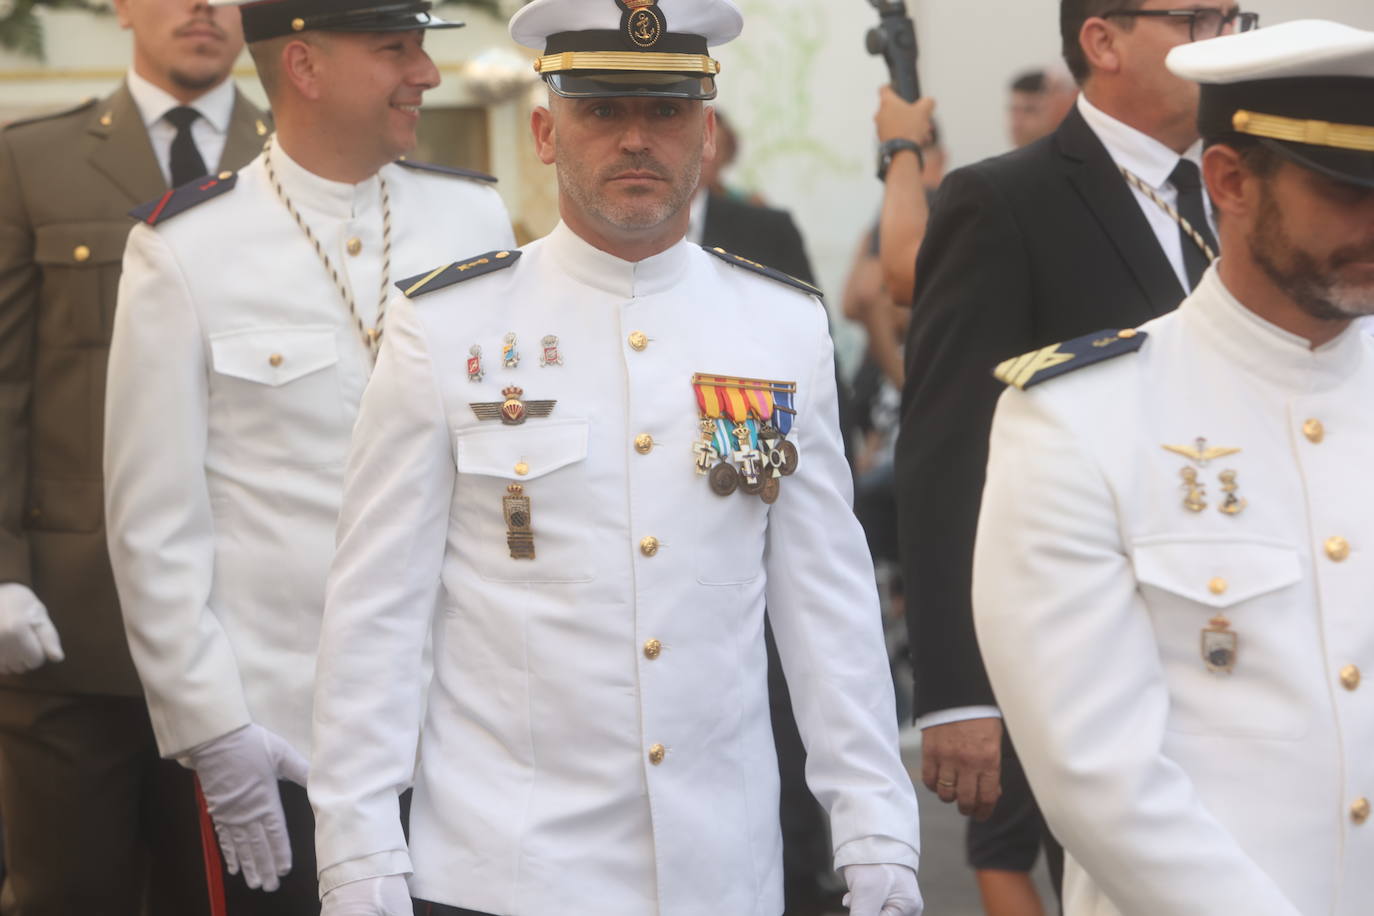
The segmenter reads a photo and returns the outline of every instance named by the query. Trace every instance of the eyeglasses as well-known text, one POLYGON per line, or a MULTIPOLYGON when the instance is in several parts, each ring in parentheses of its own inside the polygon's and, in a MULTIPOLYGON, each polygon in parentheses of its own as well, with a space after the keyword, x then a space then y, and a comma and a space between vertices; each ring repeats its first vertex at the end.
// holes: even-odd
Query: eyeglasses
POLYGON ((1190 31, 1190 41, 1219 37, 1232 27, 1237 32, 1248 32, 1258 27, 1260 14, 1252 12, 1241 12, 1237 7, 1227 11, 1212 8, 1162 10, 1118 9, 1102 13, 1103 18, 1111 17, 1188 19, 1190 31))

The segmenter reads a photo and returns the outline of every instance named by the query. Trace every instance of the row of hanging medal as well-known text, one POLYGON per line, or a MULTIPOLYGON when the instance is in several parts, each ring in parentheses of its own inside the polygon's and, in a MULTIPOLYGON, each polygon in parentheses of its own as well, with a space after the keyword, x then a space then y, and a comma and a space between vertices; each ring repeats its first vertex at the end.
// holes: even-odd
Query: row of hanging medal
POLYGON ((737 492, 758 496, 765 504, 775 503, 780 496, 782 479, 795 473, 799 463, 798 449, 786 438, 795 420, 796 383, 697 373, 692 380, 699 408, 699 426, 701 437, 693 447, 696 473, 708 478, 710 487, 718 496, 727 497, 737 492))

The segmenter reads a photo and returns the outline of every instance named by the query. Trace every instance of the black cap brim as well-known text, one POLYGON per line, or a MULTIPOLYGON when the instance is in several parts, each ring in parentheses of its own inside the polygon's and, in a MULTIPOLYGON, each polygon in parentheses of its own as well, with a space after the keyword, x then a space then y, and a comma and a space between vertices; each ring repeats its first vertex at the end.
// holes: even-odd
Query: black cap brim
POLYGON ((569 99, 590 98, 638 97, 707 101, 716 98, 718 92, 715 80, 713 76, 673 73, 651 73, 632 71, 588 72, 574 71, 547 74, 544 78, 553 94, 569 99))

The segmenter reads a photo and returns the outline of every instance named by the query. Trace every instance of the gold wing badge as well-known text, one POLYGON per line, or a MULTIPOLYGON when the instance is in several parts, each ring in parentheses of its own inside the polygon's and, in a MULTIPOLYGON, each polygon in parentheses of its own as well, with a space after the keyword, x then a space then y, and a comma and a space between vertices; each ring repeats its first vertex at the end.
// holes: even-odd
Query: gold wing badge
POLYGON ((512 386, 501 391, 506 400, 499 402, 476 402, 469 405, 478 419, 484 421, 499 420, 506 425, 521 425, 528 419, 542 419, 550 416, 557 402, 556 400, 522 400, 523 389, 512 386))
MULTIPOLYGON (((1188 459, 1192 464, 1183 468, 1180 472, 1183 483, 1181 487, 1185 493, 1183 504, 1189 512, 1200 513, 1208 507, 1206 488, 1198 473, 1198 469, 1204 469, 1214 460, 1240 453, 1242 448, 1208 446, 1206 438, 1200 436, 1192 446, 1163 444, 1163 449, 1188 459)), ((1226 495, 1218 510, 1224 514, 1231 516, 1240 515, 1248 505, 1247 501, 1239 496, 1238 474, 1235 470, 1230 469, 1220 472, 1221 489, 1226 495)))

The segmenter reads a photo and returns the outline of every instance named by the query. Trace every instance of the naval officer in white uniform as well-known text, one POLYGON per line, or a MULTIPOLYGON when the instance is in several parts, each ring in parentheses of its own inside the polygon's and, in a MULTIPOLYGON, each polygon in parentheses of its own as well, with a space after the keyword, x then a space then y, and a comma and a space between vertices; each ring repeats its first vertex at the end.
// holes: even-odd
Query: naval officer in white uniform
POLYGON ((1374 695, 1364 678, 1374 670, 1374 342, 1356 323, 1374 304, 1374 33, 1309 20, 1177 48, 1168 59, 1174 73, 1202 82, 1200 126, 1208 145, 1203 170, 1218 213, 1223 256, 1178 311, 1135 330, 1108 331, 1009 361, 998 374, 1013 385, 999 403, 977 545, 974 602, 978 636, 999 702, 1050 826, 1068 851, 1063 904, 1069 916, 1367 916, 1374 904, 1374 767, 1374 695))
MULTIPOLYGON (((248 886, 274 889, 291 864, 277 779, 303 783, 309 751, 314 662, 350 431, 386 325, 383 291, 458 247, 510 244, 512 231, 500 197, 483 178, 391 162, 414 147, 419 103, 440 76, 423 48, 424 29, 440 25, 423 2, 377 4, 375 0, 285 0, 243 6, 244 29, 275 110, 278 131, 260 156, 239 173, 188 186, 146 206, 128 244, 110 363, 105 465, 110 547, 132 652, 143 682, 160 751, 196 768, 231 872, 241 871, 248 886)), ((308 801, 300 787, 283 785, 288 813, 299 807, 303 825, 291 829, 307 862, 282 891, 303 897, 296 912, 318 912, 308 801)))
POLYGON ((763 629, 766 602, 807 749, 809 785, 830 814, 835 862, 849 882, 855 916, 919 914, 917 802, 896 746, 896 720, 870 558, 850 505, 850 481, 837 428, 832 352, 823 305, 803 283, 683 240, 701 161, 714 147, 715 62, 707 49, 739 34, 743 18, 730 0, 536 0, 511 20, 514 38, 538 49, 551 101, 532 118, 539 156, 559 170, 562 224, 523 251, 452 251, 391 302, 388 335, 356 429, 320 648, 312 783, 325 914, 408 915, 407 880, 422 913, 515 916, 779 916, 783 908, 777 769, 770 728, 763 629), (396 822, 397 797, 416 774, 409 845, 396 822), (435 677, 426 698, 416 665, 428 634, 434 634, 435 677))

